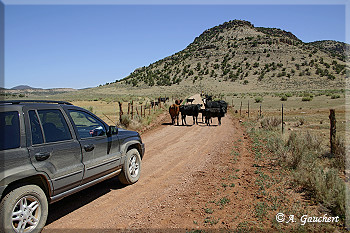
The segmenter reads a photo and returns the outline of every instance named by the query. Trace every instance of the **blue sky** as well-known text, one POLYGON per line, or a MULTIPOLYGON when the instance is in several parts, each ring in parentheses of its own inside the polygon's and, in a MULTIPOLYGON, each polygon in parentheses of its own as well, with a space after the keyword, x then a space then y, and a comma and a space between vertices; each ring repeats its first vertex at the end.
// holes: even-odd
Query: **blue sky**
MULTIPOLYGON (((330 5, 325 1, 310 1, 306 4, 292 5, 278 5, 271 3, 258 5, 250 1, 248 5, 232 4, 226 4, 230 1, 217 2, 213 5, 209 5, 210 1, 201 1, 201 4, 167 5, 152 4, 140 5, 135 2, 128 2, 133 5, 112 4, 108 1, 88 1, 91 5, 82 4, 77 0, 72 2, 76 5, 45 5, 39 0, 30 5, 22 5, 24 1, 5 1, 5 29, 4 33, 5 45, 5 87, 9 88, 19 85, 27 85, 40 88, 55 88, 62 87, 81 88, 92 87, 126 77, 136 68, 148 65, 167 56, 171 55, 183 49, 205 30, 230 20, 239 19, 250 21, 256 26, 280 28, 291 32, 304 42, 329 39, 346 42, 346 6, 343 1, 332 1, 334 5, 330 5)), ((46 4, 52 2, 48 0, 46 4)))

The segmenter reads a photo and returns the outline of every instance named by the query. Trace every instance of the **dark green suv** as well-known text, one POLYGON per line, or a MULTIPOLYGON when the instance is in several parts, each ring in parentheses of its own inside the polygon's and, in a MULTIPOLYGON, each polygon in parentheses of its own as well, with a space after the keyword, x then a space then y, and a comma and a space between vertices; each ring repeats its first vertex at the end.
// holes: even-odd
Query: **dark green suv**
POLYGON ((140 136, 137 132, 121 129, 114 126, 109 126, 95 115, 84 109, 62 101, 30 101, 0 101, 0 194, 1 198, 0 211, 0 231, 9 232, 40 232, 45 225, 48 213, 48 204, 59 200, 67 196, 104 180, 118 175, 120 181, 124 184, 133 184, 139 180, 141 169, 141 160, 145 152, 145 148, 140 136))

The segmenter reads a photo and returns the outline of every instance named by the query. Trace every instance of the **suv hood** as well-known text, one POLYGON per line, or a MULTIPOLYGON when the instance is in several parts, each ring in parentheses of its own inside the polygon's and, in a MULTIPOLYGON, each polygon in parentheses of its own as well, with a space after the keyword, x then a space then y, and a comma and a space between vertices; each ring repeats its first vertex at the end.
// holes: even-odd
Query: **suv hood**
POLYGON ((138 132, 124 129, 120 128, 118 128, 118 135, 128 137, 136 136, 138 137, 140 136, 138 132))

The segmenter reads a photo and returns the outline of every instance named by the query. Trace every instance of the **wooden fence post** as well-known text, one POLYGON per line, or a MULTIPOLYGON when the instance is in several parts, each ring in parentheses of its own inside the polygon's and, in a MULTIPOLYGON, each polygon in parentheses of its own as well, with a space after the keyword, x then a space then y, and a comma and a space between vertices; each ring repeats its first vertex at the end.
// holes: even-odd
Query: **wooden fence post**
POLYGON ((134 102, 132 100, 131 105, 131 119, 133 119, 134 112, 133 105, 134 102))
POLYGON ((284 115, 283 117, 284 113, 284 107, 282 103, 282 133, 284 133, 284 115))
POLYGON ((260 106, 260 118, 262 114, 261 108, 261 104, 260 106))
POLYGON ((248 119, 250 117, 250 113, 249 104, 249 99, 248 101, 248 119))
POLYGON ((130 101, 128 104, 128 115, 130 115, 130 101))
POLYGON ((240 111, 240 117, 241 115, 242 103, 242 102, 241 100, 240 111))
POLYGON ((336 122, 335 111, 334 109, 330 109, 330 113, 329 117, 330 121, 330 141, 331 151, 331 155, 334 155, 336 147, 336 122))
POLYGON ((122 103, 120 102, 118 102, 119 106, 119 120, 121 123, 122 119, 123 112, 122 107, 122 103))

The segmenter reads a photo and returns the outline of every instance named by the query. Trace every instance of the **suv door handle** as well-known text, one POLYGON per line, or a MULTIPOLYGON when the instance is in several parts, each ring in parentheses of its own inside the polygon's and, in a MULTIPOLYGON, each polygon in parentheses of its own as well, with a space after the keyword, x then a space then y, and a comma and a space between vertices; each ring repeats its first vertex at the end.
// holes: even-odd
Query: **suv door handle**
POLYGON ((41 153, 37 153, 36 152, 35 157, 37 161, 43 161, 49 158, 51 154, 50 152, 39 152, 41 153))
POLYGON ((89 145, 84 145, 84 150, 87 152, 92 152, 90 151, 94 150, 95 146, 92 144, 87 144, 89 145))

